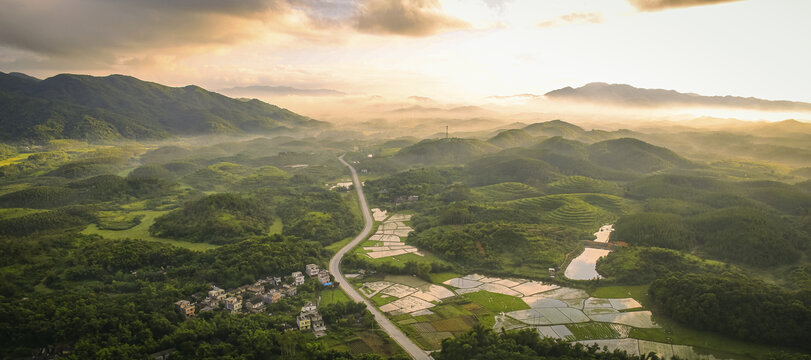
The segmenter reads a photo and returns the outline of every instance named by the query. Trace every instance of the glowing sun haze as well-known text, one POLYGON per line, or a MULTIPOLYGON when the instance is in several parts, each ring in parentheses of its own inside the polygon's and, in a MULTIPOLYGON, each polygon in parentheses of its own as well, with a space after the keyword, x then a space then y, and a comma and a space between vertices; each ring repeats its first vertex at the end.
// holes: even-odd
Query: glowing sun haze
POLYGON ((173 86, 195 84, 214 90, 250 86, 267 86, 333 90, 351 98, 375 96, 402 99, 417 95, 445 102, 473 103, 494 95, 539 94, 566 86, 578 87, 591 82, 624 83, 643 88, 662 88, 708 95, 730 95, 811 102, 811 47, 806 44, 811 36, 811 1, 804 0, 413 0, 33 0, 0 0, 0 72, 18 71, 42 78, 65 72, 99 74, 121 73, 173 86))

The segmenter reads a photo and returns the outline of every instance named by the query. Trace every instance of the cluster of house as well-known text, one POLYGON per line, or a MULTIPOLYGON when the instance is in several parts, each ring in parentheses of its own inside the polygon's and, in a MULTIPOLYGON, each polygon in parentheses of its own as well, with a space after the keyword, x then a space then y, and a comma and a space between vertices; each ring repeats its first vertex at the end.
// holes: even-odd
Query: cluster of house
MULTIPOLYGON (((175 310, 187 318, 194 316, 199 305, 199 312, 213 311, 222 304, 230 313, 255 312, 263 310, 267 304, 275 303, 285 297, 291 297, 297 295, 297 287, 305 283, 306 277, 301 271, 291 273, 292 284, 284 284, 281 277, 275 277, 269 276, 254 283, 233 289, 224 290, 212 284, 212 288, 205 299, 196 304, 188 300, 180 300, 175 303, 175 310)), ((323 285, 331 285, 329 270, 321 269, 315 264, 307 264, 305 270, 306 275, 317 279, 323 285)))
POLYGON ((301 308, 301 312, 297 317, 297 323, 299 330, 306 330, 311 329, 317 337, 325 335, 326 327, 322 316, 318 313, 317 308, 312 302, 308 302, 305 306, 301 308))

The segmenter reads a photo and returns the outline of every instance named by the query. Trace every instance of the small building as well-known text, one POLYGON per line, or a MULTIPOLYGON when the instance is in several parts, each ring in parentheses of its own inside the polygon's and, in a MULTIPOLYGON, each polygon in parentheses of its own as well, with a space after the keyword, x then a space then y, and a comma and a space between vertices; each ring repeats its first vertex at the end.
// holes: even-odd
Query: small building
POLYGON ((168 348, 170 349, 163 350, 149 355, 150 358, 157 360, 167 360, 171 354, 177 351, 175 348, 168 348))
POLYGON ((266 280, 266 282, 272 286, 278 286, 282 284, 282 280, 281 277, 274 277, 268 276, 265 280, 266 280))
POLYGON ((297 293, 297 288, 288 284, 284 284, 282 290, 282 294, 286 297, 291 297, 296 295, 297 293))
POLYGON ((259 282, 257 282, 247 288, 247 292, 253 293, 254 294, 260 294, 264 293, 264 285, 259 282))
POLYGON ((323 332, 327 329, 326 328, 324 321, 321 314, 316 311, 316 312, 310 314, 310 324, 313 331, 317 333, 323 332))
POLYGON ((233 313, 241 311, 242 307, 242 299, 238 297, 229 297, 225 299, 225 305, 226 309, 227 309, 233 313))
POLYGON ((211 299, 217 300, 221 300, 225 298, 225 291, 222 289, 212 285, 212 289, 208 293, 208 297, 211 299))
POLYGON ((318 265, 314 264, 310 264, 306 265, 306 273, 309 277, 313 277, 317 276, 319 272, 319 268, 318 265))
POLYGON ((323 334, 327 328, 324 324, 324 318, 318 312, 318 310, 313 302, 309 302, 301 308, 301 313, 295 318, 298 324, 299 330, 304 330, 311 329, 317 334, 315 335, 323 334))
POLYGON ((305 278, 302 272, 294 272, 290 275, 293 277, 294 282, 293 282, 295 286, 298 286, 304 284, 305 280, 305 278))
POLYGON ((407 199, 408 202, 412 202, 420 200, 419 199, 419 195, 409 195, 407 199))
POLYGON ((251 300, 246 302, 246 306, 249 311, 256 312, 260 311, 265 308, 266 304, 264 303, 262 299, 253 299, 251 300))
POLYGON ((318 272, 317 276, 320 283, 323 284, 330 282, 330 274, 328 270, 324 269, 322 269, 322 270, 318 272))
POLYGON ((299 330, 306 330, 311 328, 311 323, 310 319, 309 314, 302 313, 297 316, 297 322, 299 330))
POLYGON ((316 311, 317 309, 316 304, 315 306, 312 302, 308 302, 301 308, 301 312, 303 313, 307 313, 316 311))
POLYGON ((324 336, 326 328, 322 315, 318 313, 316 306, 312 302, 308 302, 305 306, 301 308, 301 313, 297 317, 297 322, 300 330, 312 329, 317 336, 324 336))
POLYGON ((262 296, 262 301, 267 304, 270 303, 277 303, 282 297, 282 292, 275 289, 270 291, 262 296))
POLYGON ((195 314, 195 305, 191 303, 187 300, 181 300, 175 303, 175 311, 189 319, 191 317, 195 314))

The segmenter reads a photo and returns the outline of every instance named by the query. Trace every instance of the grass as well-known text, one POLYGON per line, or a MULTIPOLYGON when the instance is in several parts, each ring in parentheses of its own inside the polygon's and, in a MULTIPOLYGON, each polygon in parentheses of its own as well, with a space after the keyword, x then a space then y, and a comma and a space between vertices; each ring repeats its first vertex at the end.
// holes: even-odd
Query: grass
POLYGON ((26 153, 22 154, 18 154, 17 156, 12 157, 2 160, 0 160, 0 167, 1 167, 17 163, 27 159, 29 157, 35 154, 33 153, 26 153))
POLYGON ((462 275, 456 273, 450 272, 442 272, 440 273, 432 273, 428 276, 430 276, 431 283, 436 284, 441 284, 448 280, 455 278, 461 277, 462 275))
POLYGON ((530 308, 524 301, 517 297, 484 291, 479 291, 462 295, 465 298, 477 304, 494 313, 507 312, 528 309, 530 308))
POLYGON ((37 209, 21 208, 6 208, 4 209, 0 209, 0 219, 10 219, 41 212, 46 211, 46 210, 37 209))
POLYGON ((320 305, 327 305, 341 303, 347 303, 352 302, 345 292, 339 288, 334 288, 325 290, 320 293, 321 298, 320 305))
MULTIPOLYGON (((417 263, 436 263, 449 264, 445 261, 426 251, 420 249, 420 252, 425 256, 420 256, 412 253, 375 259, 369 258, 365 259, 366 261, 381 264, 387 264, 401 268, 405 266, 405 263, 411 261, 417 263)), ((359 254, 365 254, 366 252, 360 246, 354 250, 359 254)))
POLYGON ((160 242, 193 250, 200 251, 204 251, 217 248, 218 245, 203 243, 198 243, 168 239, 154 237, 149 234, 149 228, 154 222, 155 218, 166 213, 168 211, 158 211, 143 210, 130 212, 133 215, 144 215, 140 224, 125 230, 100 230, 96 224, 92 224, 82 231, 83 234, 96 234, 109 239, 126 239, 126 238, 160 242))
POLYGON ((281 234, 282 234, 283 224, 282 220, 278 218, 276 218, 273 223, 270 227, 268 231, 268 235, 281 234))
POLYGON ((383 295, 385 294, 377 293, 379 294, 374 295, 371 299, 378 307, 387 304, 399 299, 395 297, 388 295, 384 299, 383 295))

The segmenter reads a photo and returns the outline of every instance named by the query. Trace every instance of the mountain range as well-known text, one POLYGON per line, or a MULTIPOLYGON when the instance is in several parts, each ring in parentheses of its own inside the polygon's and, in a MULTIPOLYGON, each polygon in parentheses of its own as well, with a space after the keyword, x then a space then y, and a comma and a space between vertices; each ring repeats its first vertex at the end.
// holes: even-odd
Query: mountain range
POLYGON ((62 74, 42 80, 20 73, 0 73, 0 141, 35 142, 66 138, 93 141, 104 141, 124 139, 146 140, 189 135, 263 133, 283 134, 328 127, 328 123, 315 120, 255 99, 246 101, 238 100, 194 86, 170 87, 121 75, 98 77, 86 75, 62 74))
POLYGON ((811 103, 788 101, 779 101, 767 100, 750 97, 722 96, 704 96, 692 93, 682 93, 672 90, 638 88, 624 84, 611 84, 596 82, 577 88, 567 87, 551 91, 545 94, 546 98, 558 100, 568 100, 600 104, 639 107, 668 107, 672 106, 689 107, 715 107, 732 108, 767 111, 784 111, 811 112, 811 103))

